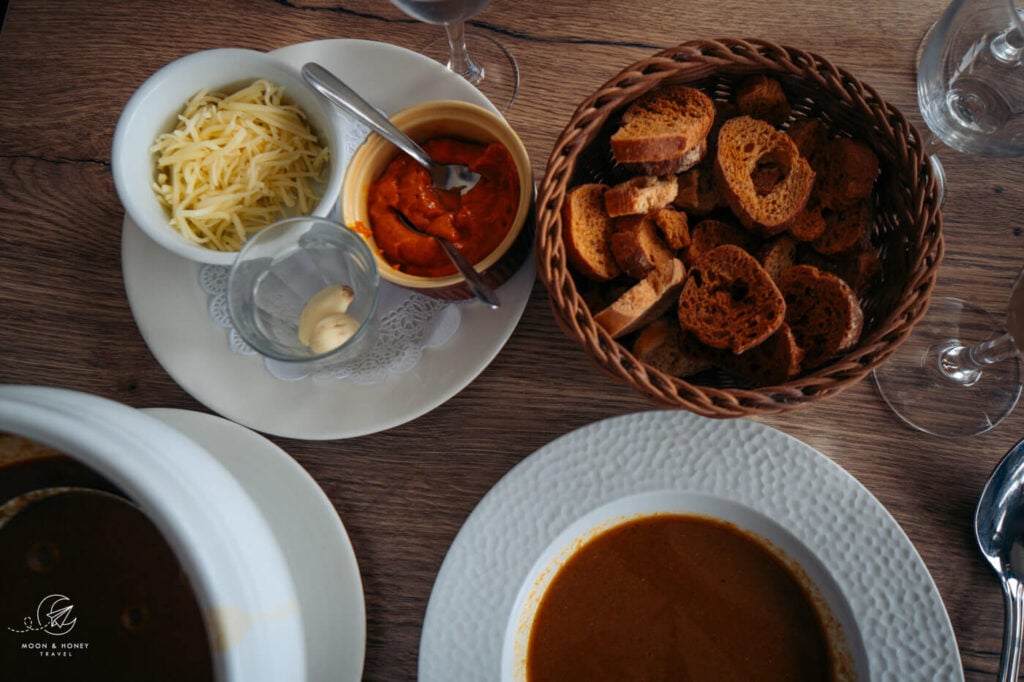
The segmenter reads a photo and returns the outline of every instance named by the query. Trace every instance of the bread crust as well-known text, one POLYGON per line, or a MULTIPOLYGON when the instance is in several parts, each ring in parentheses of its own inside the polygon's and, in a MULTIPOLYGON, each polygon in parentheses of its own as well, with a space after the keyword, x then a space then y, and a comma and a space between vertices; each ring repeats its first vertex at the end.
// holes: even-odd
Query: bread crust
POLYGON ((686 171, 694 167, 704 160, 708 147, 706 141, 702 140, 693 148, 676 157, 658 161, 623 163, 623 167, 627 170, 644 175, 651 175, 658 176, 678 174, 686 171))
POLYGON ((659 87, 646 93, 629 105, 623 115, 621 127, 609 138, 613 156, 619 164, 640 164, 679 159, 706 139, 714 120, 715 108, 711 99, 700 90, 681 85, 659 87))

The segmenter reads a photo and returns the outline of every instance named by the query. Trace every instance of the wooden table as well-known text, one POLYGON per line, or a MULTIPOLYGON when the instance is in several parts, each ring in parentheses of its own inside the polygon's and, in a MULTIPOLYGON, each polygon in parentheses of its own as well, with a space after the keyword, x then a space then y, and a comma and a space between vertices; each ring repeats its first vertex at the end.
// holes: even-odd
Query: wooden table
MULTIPOLYGON (((199 49, 229 46, 270 49, 313 39, 352 37, 386 41, 417 50, 439 34, 441 29, 412 21, 384 0, 246 0, 154 2, 143 0, 59 2, 12 0, 0 38, 0 382, 41 384, 88 391, 138 407, 164 406, 206 411, 159 367, 136 328, 123 289, 120 258, 122 212, 110 174, 111 135, 121 108, 140 82, 165 63, 199 49)), ((467 388, 431 413, 390 431, 348 440, 317 442, 273 438, 311 473, 331 497, 350 534, 362 570, 367 610, 366 680, 414 679, 421 625, 434 578, 454 536, 479 499, 514 465, 551 439, 596 420, 652 407, 627 388, 607 381, 558 329, 539 281, 518 328, 496 360, 467 388)), ((816 51, 868 82, 919 126, 913 69, 919 38, 944 8, 942 0, 836 3, 815 1, 695 0, 637 5, 630 0, 523 0, 494 3, 472 22, 474 29, 489 32, 515 53, 522 72, 521 90, 507 117, 526 143, 538 178, 554 141, 577 103, 625 65, 664 47, 694 38, 759 37, 816 51)), ((913 431, 896 419, 867 380, 825 403, 762 420, 827 454, 870 489, 907 532, 932 573, 952 619, 968 680, 988 680, 997 668, 1002 630, 1002 607, 998 583, 973 544, 972 522, 975 500, 994 464, 1024 433, 1024 410, 1019 409, 995 430, 967 440, 943 440, 913 431)), ((936 293, 967 297, 998 315, 1005 309, 1010 287, 1024 259, 1022 164, 943 154, 950 180, 945 215, 947 253, 936 293)))

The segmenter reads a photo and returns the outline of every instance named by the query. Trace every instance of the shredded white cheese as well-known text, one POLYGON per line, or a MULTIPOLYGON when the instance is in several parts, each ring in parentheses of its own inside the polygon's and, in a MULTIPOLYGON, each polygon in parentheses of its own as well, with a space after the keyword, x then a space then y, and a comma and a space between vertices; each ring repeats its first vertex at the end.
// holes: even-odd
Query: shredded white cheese
POLYGON ((260 79, 239 91, 227 95, 200 91, 187 102, 174 131, 159 135, 151 150, 157 155, 154 188, 163 205, 170 210, 170 224, 185 237, 202 246, 219 251, 237 251, 251 234, 285 216, 309 214, 320 200, 319 187, 328 168, 329 152, 310 128, 300 108, 283 102, 283 88, 260 79))

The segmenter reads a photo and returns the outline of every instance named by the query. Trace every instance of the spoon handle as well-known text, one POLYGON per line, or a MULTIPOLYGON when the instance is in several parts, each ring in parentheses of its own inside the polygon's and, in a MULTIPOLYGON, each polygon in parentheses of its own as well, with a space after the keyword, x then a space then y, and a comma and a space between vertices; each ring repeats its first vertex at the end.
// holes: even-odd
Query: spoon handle
POLYGON ((501 306, 497 295, 476 270, 453 243, 443 238, 435 237, 436 241, 440 244, 465 279, 470 288, 479 300, 485 303, 493 309, 497 309, 501 306))
POLYGON ((1005 624, 1003 645, 998 680, 1002 682, 1016 682, 1018 675, 1021 643, 1024 630, 1024 584, 1017 580, 1008 580, 1003 582, 1005 624))
POLYGON ((433 167, 433 162, 419 145, 390 121, 383 113, 364 99, 327 69, 316 63, 305 63, 301 70, 303 79, 323 96, 335 105, 357 118, 376 132, 394 144, 426 168, 433 167))

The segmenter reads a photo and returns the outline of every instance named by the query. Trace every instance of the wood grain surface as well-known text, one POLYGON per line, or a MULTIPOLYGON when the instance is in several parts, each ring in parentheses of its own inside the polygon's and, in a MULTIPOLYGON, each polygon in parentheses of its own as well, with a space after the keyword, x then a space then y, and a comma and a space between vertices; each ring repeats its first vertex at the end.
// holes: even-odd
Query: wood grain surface
MULTIPOLYGON (((373 39, 417 50, 438 36, 441 29, 411 20, 385 0, 181 0, 159 3, 146 0, 10 0, 0 40, 0 383, 42 384, 86 391, 139 407, 206 409, 175 383, 154 359, 134 323, 125 295, 119 256, 123 211, 114 190, 110 162, 111 136, 121 109, 134 90, 157 68, 192 51, 216 47, 272 49, 299 42, 336 37, 373 39)), ((454 536, 483 494, 519 461, 561 434, 594 421, 653 407, 627 388, 611 382, 561 333, 553 319, 544 287, 538 282, 517 330, 491 365, 462 392, 420 419, 385 432, 355 439, 318 442, 273 438, 314 476, 332 500, 350 534, 365 582, 368 633, 365 680, 414 680, 421 625, 435 575, 454 536)), ((525 142, 539 178, 554 141, 578 103, 624 66, 659 49, 695 38, 758 37, 818 52, 868 83, 919 127, 913 64, 920 37, 946 6, 942 0, 868 0, 858 4, 813 0, 675 0, 639 6, 631 0, 498 0, 471 22, 471 29, 492 34, 514 53, 521 69, 521 89, 506 117, 525 142)), ((985 435, 963 440, 943 440, 912 431, 893 416, 868 379, 830 400, 761 421, 799 438, 843 466, 875 495, 907 532, 933 575, 957 635, 967 680, 990 680, 998 666, 1003 608, 998 583, 973 544, 973 506, 992 467, 1024 434, 1024 407, 985 435)), ((936 294, 967 297, 1001 318, 1015 277, 1024 261, 1024 175, 1020 161, 972 157, 943 152, 950 183, 944 211, 946 250, 936 294)))

